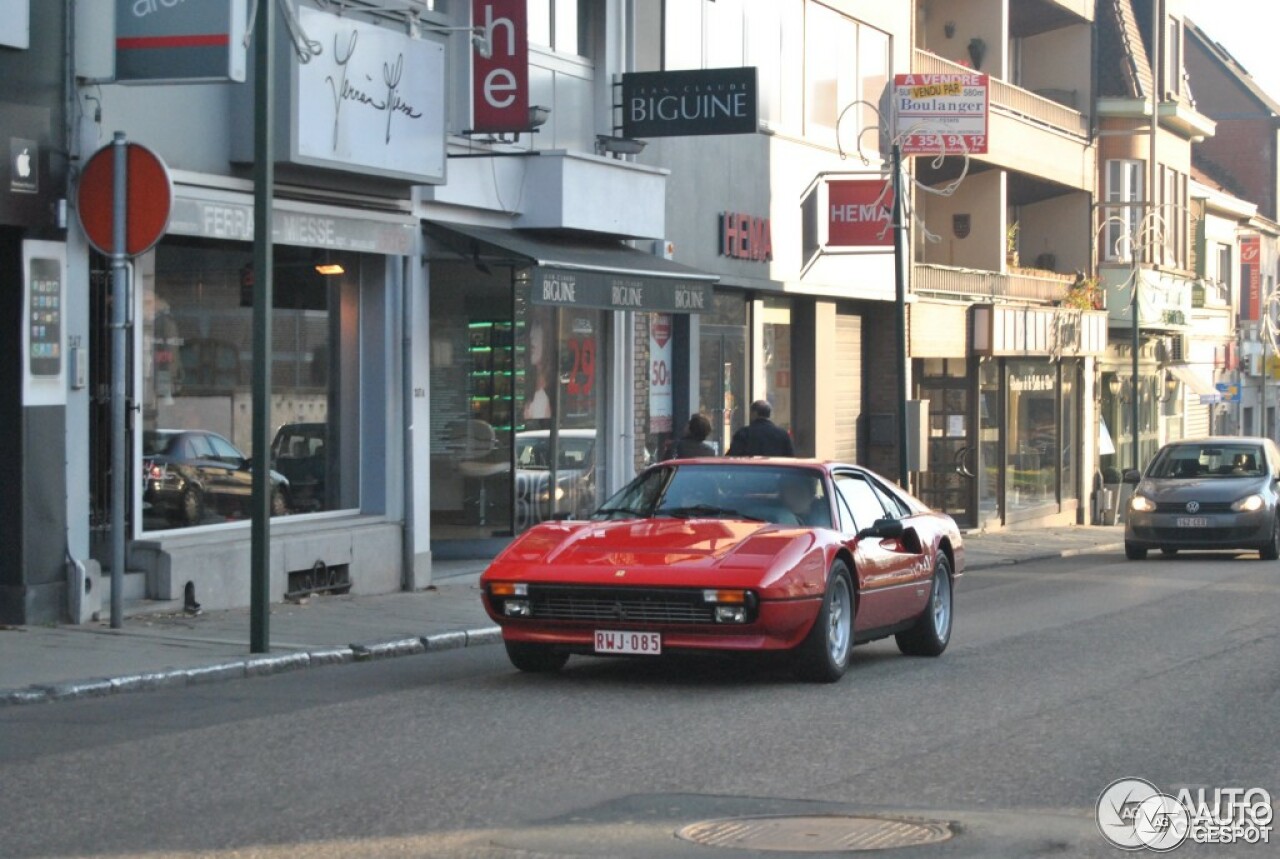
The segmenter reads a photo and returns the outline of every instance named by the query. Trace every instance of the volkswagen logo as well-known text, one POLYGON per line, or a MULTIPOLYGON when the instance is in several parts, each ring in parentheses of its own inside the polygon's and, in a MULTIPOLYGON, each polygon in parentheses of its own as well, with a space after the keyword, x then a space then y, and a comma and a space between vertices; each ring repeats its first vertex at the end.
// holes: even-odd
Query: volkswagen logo
POLYGON ((1200 503, 1197 501, 1190 501, 1185 505, 1186 512, 1191 513, 1196 513, 1200 508, 1200 503))

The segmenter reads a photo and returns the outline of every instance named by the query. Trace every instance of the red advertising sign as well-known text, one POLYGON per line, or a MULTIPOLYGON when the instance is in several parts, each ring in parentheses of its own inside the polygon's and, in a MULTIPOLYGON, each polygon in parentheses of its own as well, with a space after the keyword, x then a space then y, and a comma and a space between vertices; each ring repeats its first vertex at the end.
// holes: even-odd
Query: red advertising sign
POLYGON ((1240 241, 1241 275, 1241 290, 1240 315, 1242 320, 1259 320, 1262 300, 1261 289, 1260 236, 1244 236, 1240 241))
POLYGON ((892 246, 895 240, 891 220, 892 193, 887 180, 881 179, 864 180, 841 180, 828 182, 828 246, 892 246))
POLYGON ((507 133, 529 130, 528 81, 528 58, 526 0, 472 0, 473 24, 482 29, 492 49, 488 59, 473 50, 473 130, 478 132, 507 133))

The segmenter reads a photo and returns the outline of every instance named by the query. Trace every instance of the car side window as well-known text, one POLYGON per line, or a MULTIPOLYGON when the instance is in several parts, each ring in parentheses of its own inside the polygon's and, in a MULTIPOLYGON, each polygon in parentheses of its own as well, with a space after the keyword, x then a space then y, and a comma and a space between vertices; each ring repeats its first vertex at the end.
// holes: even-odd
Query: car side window
POLYGON ((852 514, 844 497, 837 489, 835 496, 839 529, 842 533, 850 535, 855 535, 858 530, 852 514))
POLYGON ((854 521, 854 529, 858 530, 871 526, 877 519, 885 518, 885 509, 875 492, 869 484, 861 475, 849 474, 842 474, 836 476, 836 486, 838 494, 848 506, 854 521))
POLYGON ((209 440, 213 447, 214 455, 218 458, 230 462, 239 462, 243 458, 237 450, 227 441, 217 436, 208 436, 209 440))
POLYGON ((910 515, 910 511, 902 501, 892 491, 873 479, 867 478, 868 482, 884 507, 887 518, 899 519, 910 515))
POLYGON ((191 435, 186 438, 185 445, 186 451, 189 459, 211 459, 215 457, 214 451, 207 437, 203 435, 191 435))

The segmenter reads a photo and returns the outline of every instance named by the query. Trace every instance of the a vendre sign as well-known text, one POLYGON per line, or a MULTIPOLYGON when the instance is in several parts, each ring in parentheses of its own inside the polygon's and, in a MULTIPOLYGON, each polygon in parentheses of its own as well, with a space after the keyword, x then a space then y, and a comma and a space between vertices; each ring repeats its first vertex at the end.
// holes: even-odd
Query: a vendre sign
POLYGON ((528 77, 528 62, 526 0, 472 0, 473 23, 482 29, 491 47, 491 54, 488 59, 473 51, 473 131, 487 133, 507 133, 529 130, 528 77))

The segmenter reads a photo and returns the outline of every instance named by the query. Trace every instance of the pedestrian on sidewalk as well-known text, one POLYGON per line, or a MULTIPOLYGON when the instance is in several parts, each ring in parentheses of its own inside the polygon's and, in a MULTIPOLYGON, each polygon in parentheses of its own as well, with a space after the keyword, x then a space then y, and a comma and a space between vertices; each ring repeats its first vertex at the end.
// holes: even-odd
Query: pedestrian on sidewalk
POLYGON ((690 417, 683 435, 677 442, 667 458, 688 458, 717 456, 717 451, 706 440, 712 428, 709 419, 701 413, 695 413, 690 417))
POLYGON ((772 456, 791 457, 795 455, 792 440, 787 432, 771 421, 772 408, 768 401, 762 399, 753 402, 750 408, 751 423, 737 431, 734 435, 727 456, 772 456))

